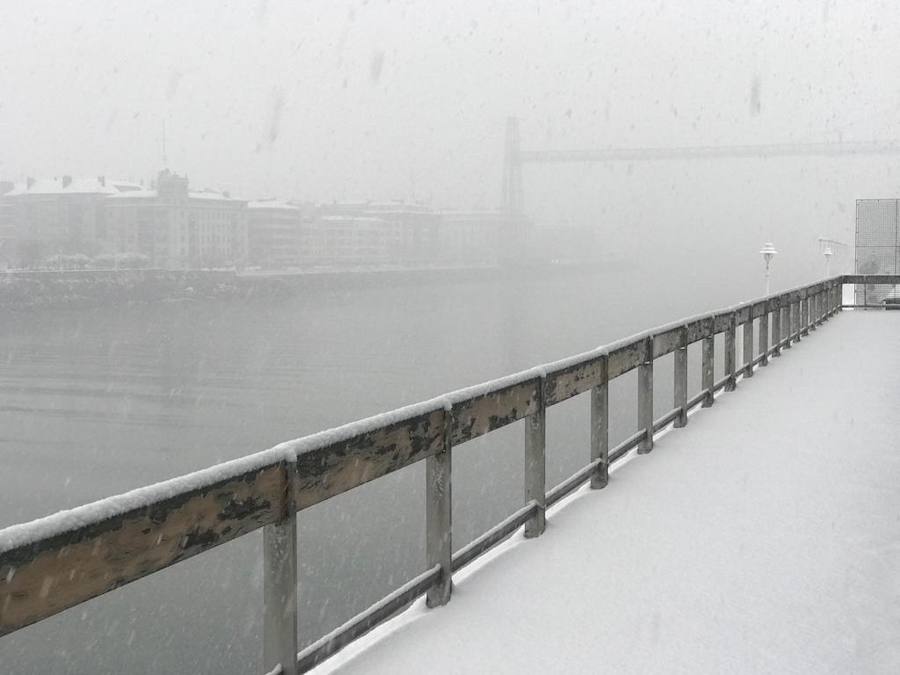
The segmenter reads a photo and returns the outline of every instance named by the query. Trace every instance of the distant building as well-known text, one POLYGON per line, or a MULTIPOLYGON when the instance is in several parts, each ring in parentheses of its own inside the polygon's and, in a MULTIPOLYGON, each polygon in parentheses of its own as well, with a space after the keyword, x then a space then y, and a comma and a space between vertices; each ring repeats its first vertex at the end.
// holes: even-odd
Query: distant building
POLYGON ((301 249, 302 229, 309 219, 306 209, 293 203, 275 200, 261 200, 247 202, 247 231, 248 247, 247 264, 256 267, 276 269, 283 269, 297 266, 301 261, 301 249))
POLYGON ((403 202, 361 203, 336 203, 321 205, 305 239, 304 254, 314 260, 319 250, 326 259, 336 260, 339 265, 357 260, 356 264, 374 264, 400 266, 426 266, 434 263, 436 259, 441 216, 427 206, 403 202))
POLYGON ((219 267, 244 267, 247 257, 247 233, 246 202, 231 197, 226 193, 207 191, 189 192, 188 179, 166 170, 159 174, 155 189, 123 192, 112 195, 105 202, 106 220, 108 224, 106 244, 116 253, 136 253, 147 257, 152 266, 173 269, 189 269, 219 267))
POLYGON ((503 235, 508 222, 501 211, 436 211, 425 205, 400 201, 325 204, 317 206, 276 200, 243 201, 220 191, 191 191, 188 178, 164 169, 150 188, 122 180, 64 178, 26 181, 22 184, 0 183, 0 267, 154 267, 171 269, 242 268, 248 265, 265 269, 375 267, 416 267, 495 264, 501 259, 503 235))
POLYGON ((439 261, 454 265, 489 265, 498 263, 501 237, 506 220, 504 212, 497 210, 481 210, 465 211, 445 210, 440 213, 440 224, 437 253, 439 261))
POLYGON ((402 202, 371 203, 366 205, 363 215, 384 220, 393 238, 391 254, 392 262, 402 265, 425 266, 435 263, 438 252, 439 231, 441 218, 439 214, 425 205, 402 202))
POLYGON ((324 266, 331 267, 385 266, 393 263, 392 256, 394 237, 389 224, 383 219, 364 216, 342 215, 323 215, 319 214, 303 226, 300 249, 301 263, 304 267, 324 266))
POLYGON ((141 186, 130 182, 109 180, 103 177, 83 179, 64 176, 60 178, 35 180, 31 178, 9 190, 2 198, 7 219, 11 219, 15 231, 17 264, 25 266, 34 265, 51 256, 62 254, 83 254, 89 256, 102 252, 107 231, 103 203, 107 197, 131 191, 139 191, 141 186))

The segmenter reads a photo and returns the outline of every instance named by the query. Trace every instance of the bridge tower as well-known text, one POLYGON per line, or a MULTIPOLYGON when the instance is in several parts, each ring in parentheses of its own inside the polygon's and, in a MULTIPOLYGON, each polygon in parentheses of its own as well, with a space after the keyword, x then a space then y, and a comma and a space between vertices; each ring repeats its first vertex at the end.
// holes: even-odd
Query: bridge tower
POLYGON ((872 155, 900 155, 900 141, 849 142, 831 143, 777 143, 753 145, 674 147, 642 147, 547 150, 522 149, 521 144, 518 117, 510 116, 506 121, 504 162, 503 169, 503 196, 504 228, 503 239, 500 243, 502 261, 509 265, 524 261, 528 255, 528 232, 531 222, 525 215, 524 203, 523 168, 525 164, 595 163, 649 161, 730 159, 740 158, 753 159, 780 157, 830 157, 872 155))

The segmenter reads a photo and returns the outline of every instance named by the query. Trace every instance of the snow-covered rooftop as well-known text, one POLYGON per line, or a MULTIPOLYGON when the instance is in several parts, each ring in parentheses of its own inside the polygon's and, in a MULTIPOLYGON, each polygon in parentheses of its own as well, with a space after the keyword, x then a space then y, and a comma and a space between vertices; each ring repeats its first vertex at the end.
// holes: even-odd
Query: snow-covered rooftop
POLYGON ((81 178, 56 177, 52 178, 37 179, 30 183, 18 183, 6 196, 65 194, 103 194, 112 195, 142 190, 142 185, 133 182, 114 179, 104 179, 99 177, 81 178))
POLYGON ((320 205, 323 211, 337 213, 375 213, 389 215, 407 215, 411 214, 422 215, 435 215, 437 212, 427 205, 396 200, 384 202, 333 202, 320 205))
POLYGON ((152 189, 142 189, 141 190, 122 192, 116 194, 110 195, 109 199, 114 199, 118 200, 123 199, 145 199, 156 198, 158 195, 157 191, 152 189))
MULTIPOLYGON (((189 199, 226 201, 233 202, 240 202, 241 200, 234 198, 223 193, 210 190, 203 190, 201 191, 191 191, 187 194, 189 199)), ((136 191, 119 192, 110 195, 110 199, 120 200, 137 199, 152 199, 158 197, 158 191, 154 189, 143 189, 136 191)))
POLYGON ((320 216, 317 220, 327 223, 347 223, 376 224, 374 223, 382 224, 386 222, 383 218, 372 216, 338 215, 326 215, 324 216, 320 216))
POLYGON ((243 201, 224 193, 212 190, 201 190, 199 191, 190 191, 188 195, 190 199, 202 199, 224 201, 243 201))
POLYGON ((652 454, 618 464, 606 490, 582 489, 549 513, 546 533, 531 541, 517 535, 455 577, 454 595, 447 606, 427 611, 420 602, 319 667, 315 672, 366 673, 428 672, 437 673, 609 672, 614 673, 819 672, 900 672, 900 458, 895 443, 900 434, 900 349, 900 311, 841 313, 729 394, 720 395, 712 409, 693 414, 688 428, 663 435, 652 454))
POLYGON ((251 209, 277 209, 300 210, 300 208, 296 205, 286 201, 274 199, 267 199, 263 200, 247 201, 247 207, 251 209))

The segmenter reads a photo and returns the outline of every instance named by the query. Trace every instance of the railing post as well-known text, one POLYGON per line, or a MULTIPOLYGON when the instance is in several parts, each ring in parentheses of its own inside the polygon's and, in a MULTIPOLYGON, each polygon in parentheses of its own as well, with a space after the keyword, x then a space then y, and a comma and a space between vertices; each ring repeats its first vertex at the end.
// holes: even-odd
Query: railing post
POLYGON ((732 312, 730 316, 728 328, 726 329, 724 341, 724 365, 725 373, 728 379, 724 388, 726 392, 734 391, 736 387, 735 372, 736 348, 736 313, 732 312))
POLYGON ((811 299, 809 295, 807 295, 803 307, 802 315, 803 335, 808 336, 812 321, 811 320, 811 299))
POLYGON ((280 665, 282 675, 297 675, 298 635, 297 608, 297 522, 294 504, 294 477, 296 473, 295 463, 286 463, 284 470, 284 501, 280 521, 264 527, 263 536, 264 556, 264 671, 270 672, 280 665))
POLYGON ((800 338, 800 301, 799 297, 792 307, 792 323, 791 332, 793 336, 793 343, 799 342, 800 338))
POLYGON ((648 454, 653 448, 653 337, 644 340, 643 353, 643 359, 638 368, 638 426, 646 431, 638 446, 638 454, 648 454))
POLYGON ((809 304, 810 298, 808 292, 805 300, 801 300, 800 311, 800 329, 803 335, 809 335, 809 326, 811 322, 810 317, 809 304))
POLYGON ((765 304, 764 311, 760 318, 759 329, 758 342, 760 354, 760 366, 768 366, 769 334, 769 301, 766 299, 765 304))
POLYGON ((814 293, 809 300, 809 331, 815 331, 818 320, 818 293, 814 293))
MULTIPOLYGON (((701 365, 702 371, 701 377, 702 381, 702 387, 706 395, 701 406, 705 408, 713 406, 714 400, 714 394, 713 390, 714 384, 715 342, 715 333, 703 338, 702 345, 702 361, 701 365)), ((714 332, 714 327, 709 330, 714 332)))
POLYGON ((680 411, 674 422, 674 427, 681 428, 687 425, 688 418, 687 413, 688 367, 688 344, 687 327, 682 327, 679 332, 679 345, 674 354, 674 407, 680 411))
POLYGON ((799 304, 799 300, 792 302, 790 306, 790 313, 788 337, 788 345, 792 347, 799 338, 797 334, 799 304))
POLYGON ((773 357, 781 357, 781 352, 782 331, 781 316, 782 312, 780 299, 773 300, 774 304, 772 315, 772 327, 773 357))
POLYGON ((787 305, 784 309, 785 314, 784 317, 784 348, 789 350, 792 346, 792 339, 794 324, 794 302, 789 297, 787 305))
POLYGON ((748 378, 753 376, 753 329, 752 308, 748 313, 748 319, 743 325, 742 329, 743 347, 742 351, 744 367, 743 369, 744 377, 748 378))
POLYGON ((539 381, 538 410, 526 418, 525 423, 525 500, 526 504, 532 501, 537 505, 535 515, 526 522, 524 529, 525 538, 531 538, 539 536, 544 532, 545 526, 546 492, 546 461, 545 457, 546 431, 545 380, 542 375, 539 381))
POLYGON ((452 588, 452 442, 453 415, 451 411, 445 411, 442 438, 443 442, 440 451, 426 458, 426 554, 428 568, 440 565, 441 572, 435 584, 427 590, 426 603, 429 608, 446 604, 450 599, 452 588))
POLYGON ((600 365, 600 382, 591 389, 591 410, 590 414, 591 434, 591 461, 599 460, 598 464, 591 476, 591 489, 601 489, 608 485, 609 416, 608 397, 608 356, 602 355, 600 365))

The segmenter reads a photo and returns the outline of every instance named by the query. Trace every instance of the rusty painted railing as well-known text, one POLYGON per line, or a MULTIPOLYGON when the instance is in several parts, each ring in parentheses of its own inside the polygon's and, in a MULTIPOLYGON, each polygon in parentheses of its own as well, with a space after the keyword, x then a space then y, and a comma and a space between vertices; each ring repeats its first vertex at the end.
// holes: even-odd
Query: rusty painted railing
POLYGON ((663 326, 570 358, 278 446, 267 451, 21 525, 0 530, 0 637, 243 535, 264 527, 264 667, 267 672, 293 673, 306 671, 425 593, 429 607, 445 604, 451 597, 451 575, 524 525, 525 537, 538 537, 544 530, 546 509, 588 481, 594 489, 607 486, 609 466, 635 448, 642 454, 652 451, 655 432, 670 424, 685 427, 691 408, 712 406, 718 389, 734 390, 738 376, 751 377, 756 364, 764 366, 842 308, 842 285, 861 283, 900 283, 900 276, 841 276, 663 326), (297 513, 329 498, 425 459, 427 570, 355 618, 297 654, 297 513), (463 548, 453 553, 451 513, 453 447, 524 418, 525 426, 525 506, 463 548), (590 463, 549 492, 545 484, 546 408, 588 391, 590 395, 590 463), (609 447, 609 381, 636 369, 638 376, 638 431, 614 448, 609 447), (674 352, 674 407, 659 419, 653 420, 653 360, 674 352), (688 345, 701 341, 701 393, 688 399, 688 345), (724 333, 725 378, 714 382, 715 334, 724 333), (736 363, 736 332, 741 326, 743 363, 736 363), (753 322, 759 320, 758 348, 754 357, 753 322))

